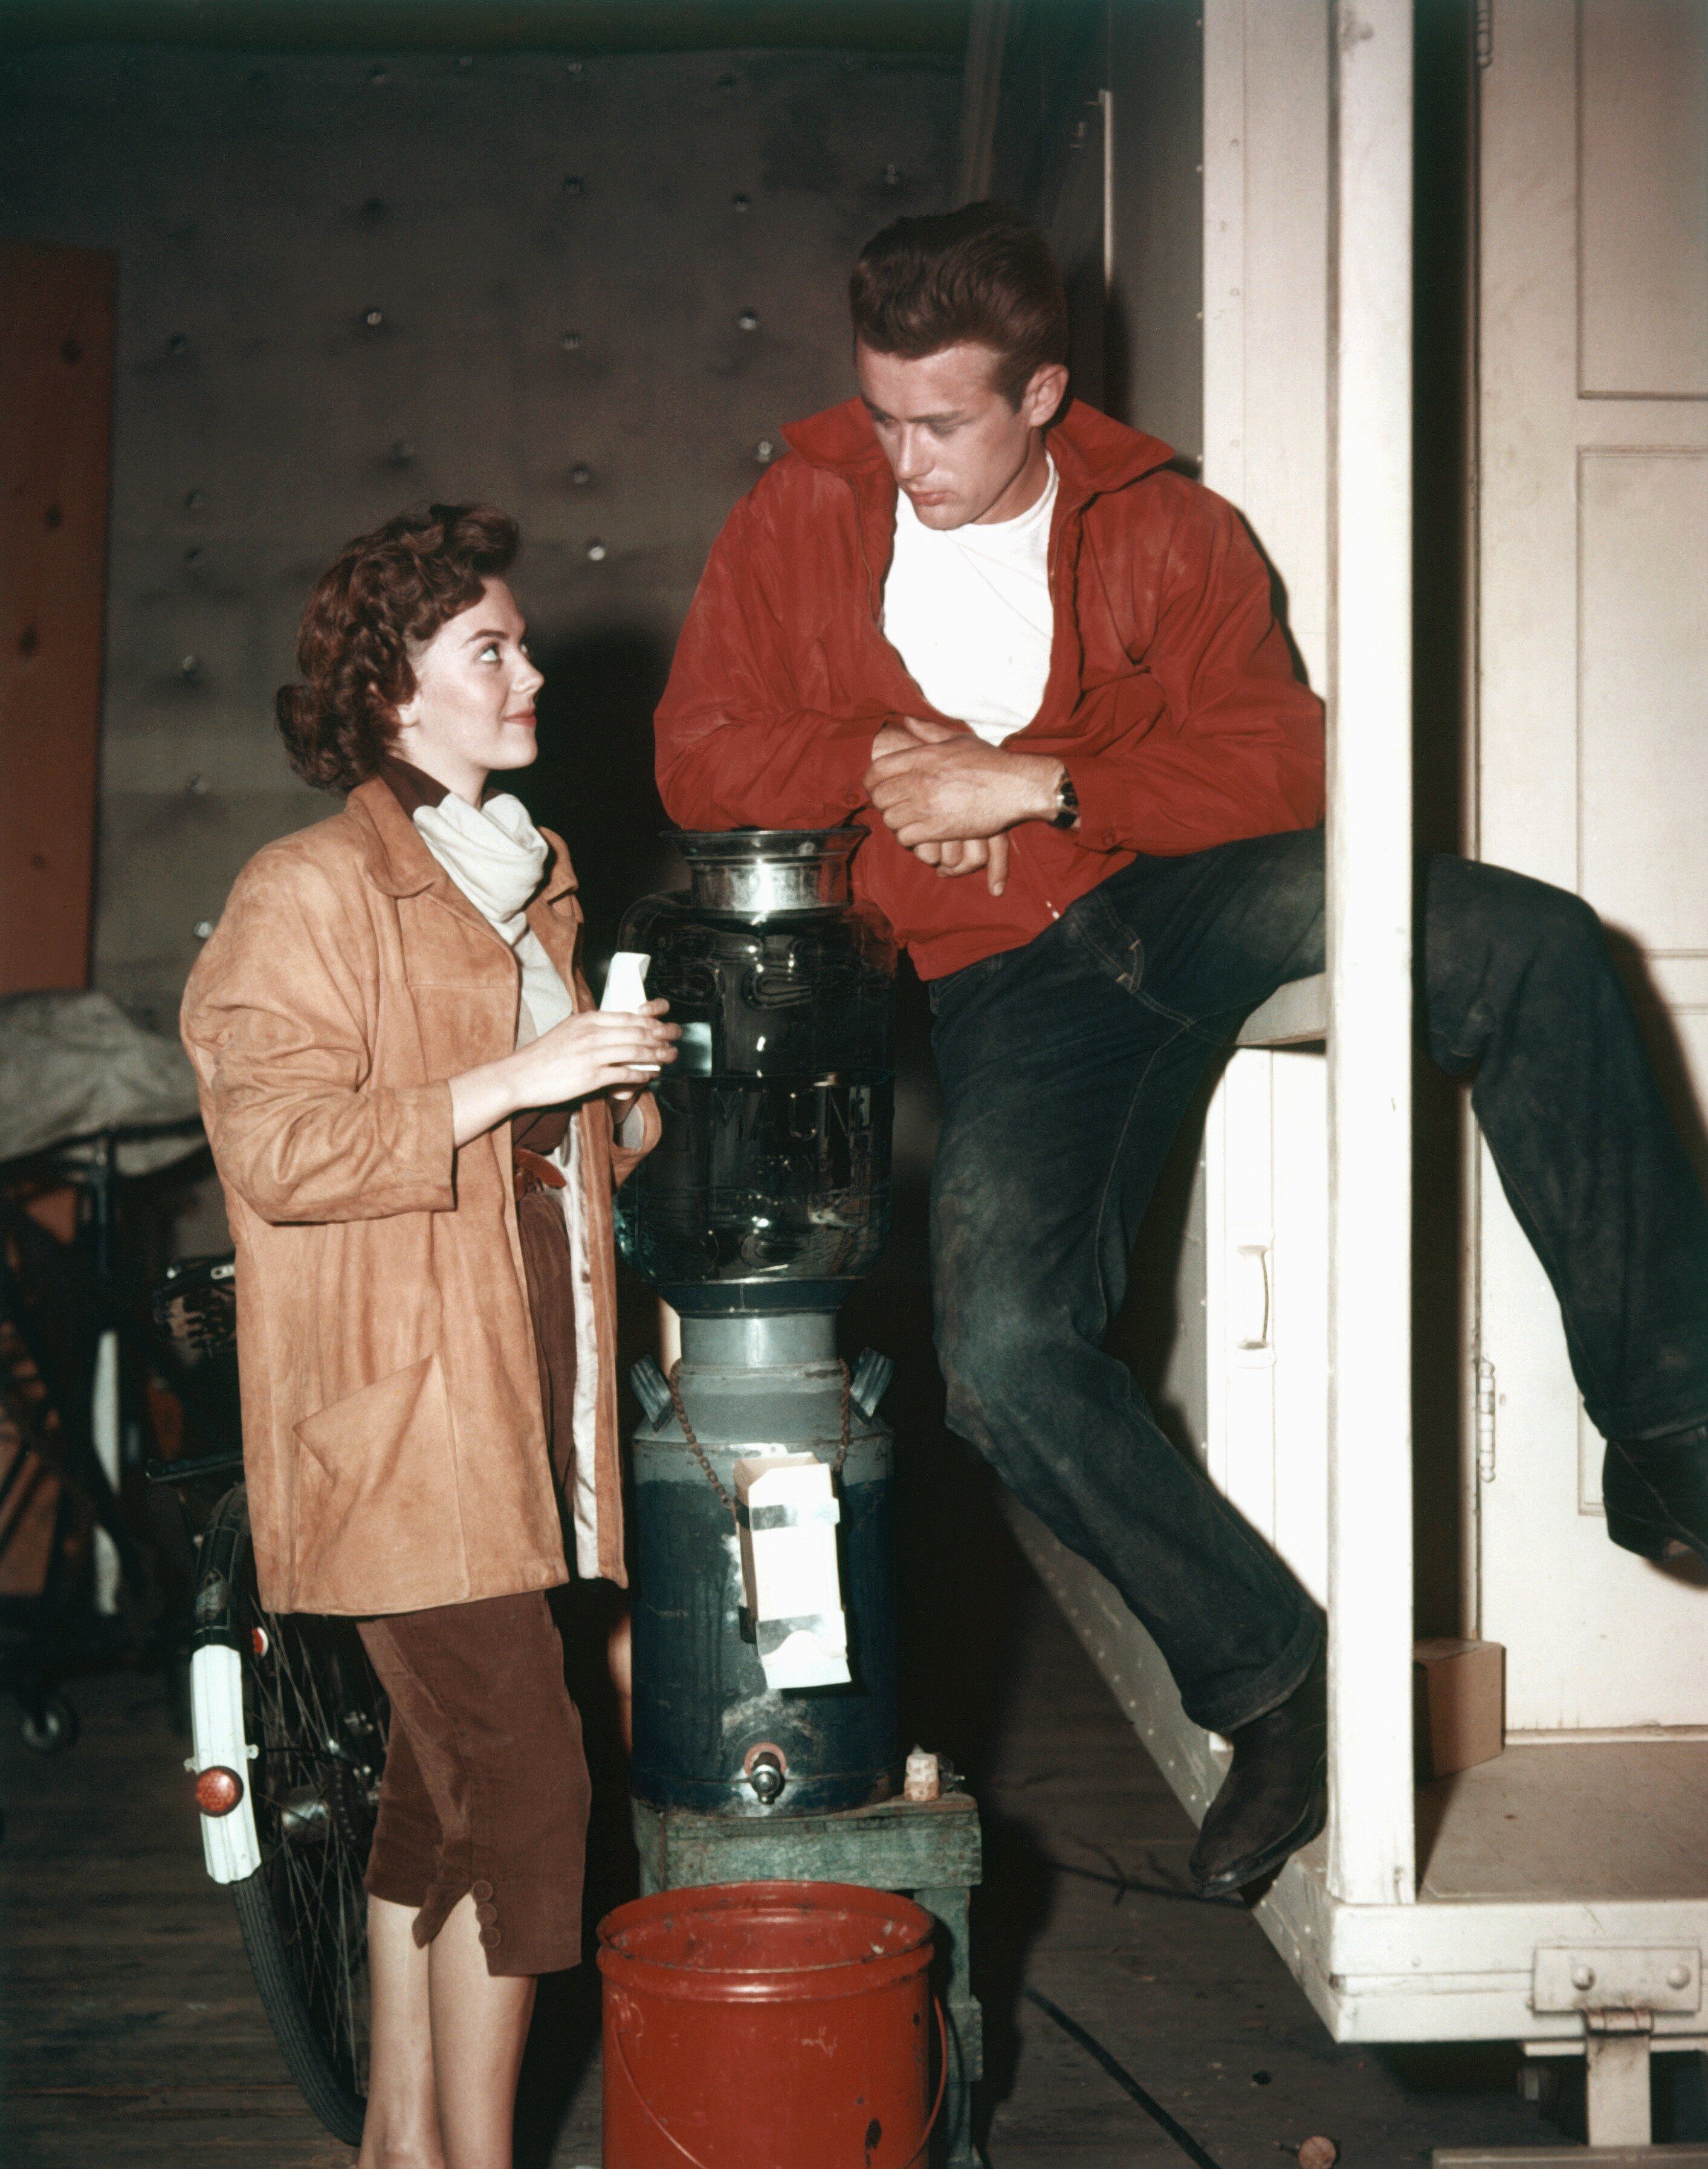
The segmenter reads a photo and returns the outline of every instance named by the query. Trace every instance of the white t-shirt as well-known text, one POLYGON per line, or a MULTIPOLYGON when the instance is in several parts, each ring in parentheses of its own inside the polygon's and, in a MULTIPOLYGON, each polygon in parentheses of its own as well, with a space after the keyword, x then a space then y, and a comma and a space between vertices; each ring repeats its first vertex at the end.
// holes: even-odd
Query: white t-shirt
POLYGON ((1047 550, 1059 477, 1051 460, 1046 485, 1036 503, 1014 520, 939 531, 923 525, 904 492, 898 495, 894 552, 884 588, 882 628, 933 706, 995 745, 1032 721, 1040 704, 1050 668, 1054 619, 1047 579, 1047 550))

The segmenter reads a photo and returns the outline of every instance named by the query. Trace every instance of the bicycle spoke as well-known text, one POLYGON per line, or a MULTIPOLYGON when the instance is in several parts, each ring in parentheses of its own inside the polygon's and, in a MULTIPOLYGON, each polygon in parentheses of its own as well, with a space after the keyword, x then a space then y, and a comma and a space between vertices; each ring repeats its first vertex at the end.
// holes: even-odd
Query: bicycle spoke
POLYGON ((361 1879, 373 1819, 372 1795, 386 1742, 382 1698, 376 1696, 365 1656, 340 1645, 338 1628, 263 1617, 267 1654, 252 1667, 263 1753, 257 1788, 270 1887, 306 2001, 332 2056, 355 2087, 364 2081, 366 2058, 366 1900, 361 1879), (318 1831, 292 1830, 286 1818, 294 1812, 321 1817, 318 1831))

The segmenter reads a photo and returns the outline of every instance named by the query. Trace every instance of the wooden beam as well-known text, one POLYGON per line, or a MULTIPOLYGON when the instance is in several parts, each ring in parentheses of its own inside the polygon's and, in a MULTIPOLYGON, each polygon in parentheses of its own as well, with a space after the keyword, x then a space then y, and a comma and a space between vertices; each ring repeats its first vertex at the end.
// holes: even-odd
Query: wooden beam
POLYGON ((115 259, 102 252, 0 241, 0 993, 88 985, 106 571, 115 259))
POLYGON ((1335 120, 1332 255, 1334 337, 1331 441, 1333 567, 1330 637, 1328 889, 1330 1180, 1329 1407, 1330 1894, 1352 1905, 1409 1905, 1415 1894, 1411 1710, 1412 1555, 1410 1293, 1412 989, 1411 625, 1411 419, 1413 16, 1411 0, 1337 0, 1334 15, 1335 120))

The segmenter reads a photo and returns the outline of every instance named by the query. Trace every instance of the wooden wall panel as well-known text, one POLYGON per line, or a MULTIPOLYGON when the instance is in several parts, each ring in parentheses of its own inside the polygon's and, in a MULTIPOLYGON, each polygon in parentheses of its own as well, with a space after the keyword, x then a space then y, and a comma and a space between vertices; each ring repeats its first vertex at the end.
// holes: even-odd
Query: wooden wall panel
POLYGON ((104 606, 116 260, 108 253, 0 241, 0 993, 88 984, 104 606))

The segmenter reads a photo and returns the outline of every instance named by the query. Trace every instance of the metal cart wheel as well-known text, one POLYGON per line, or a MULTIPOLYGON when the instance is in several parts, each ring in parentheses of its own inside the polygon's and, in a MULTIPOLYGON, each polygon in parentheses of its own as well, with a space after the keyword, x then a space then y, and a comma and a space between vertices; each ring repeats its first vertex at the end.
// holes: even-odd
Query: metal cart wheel
MULTIPOLYGON (((386 1743, 388 1708, 352 1622, 267 1613, 257 1590, 244 1487, 237 1484, 217 1505, 203 1533, 198 1576, 193 1684, 197 1734, 194 1764, 203 1781, 225 1755, 247 1763, 239 1773, 253 1813, 259 1865, 230 1883, 255 1985, 289 2070, 311 2108, 328 2130, 349 2145, 359 2145, 364 2122, 370 2042, 365 1897, 362 1880, 370 1847, 386 1743), (198 1692, 194 1667, 234 1649, 242 1665, 242 1755, 235 1755, 210 1692, 198 1692)), ((218 1820, 201 1793, 205 1829, 218 1820)), ((209 1837, 209 1867, 215 1868, 215 1841, 209 1837)))

